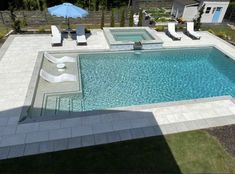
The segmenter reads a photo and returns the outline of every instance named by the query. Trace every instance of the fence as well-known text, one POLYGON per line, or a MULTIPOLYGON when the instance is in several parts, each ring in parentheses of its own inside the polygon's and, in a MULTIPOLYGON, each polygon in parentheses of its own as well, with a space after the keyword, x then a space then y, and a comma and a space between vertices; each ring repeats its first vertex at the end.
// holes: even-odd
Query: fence
MULTIPOLYGON (((22 21, 25 21, 29 26, 48 25, 54 24, 58 25, 67 23, 66 22, 65 18, 52 16, 45 11, 16 11, 15 13, 18 19, 22 21)), ((90 11, 88 16, 84 18, 70 19, 70 23, 72 24, 91 25, 100 25, 102 13, 101 11, 90 11)), ((3 24, 8 26, 11 25, 12 21, 11 20, 9 11, 0 11, 0 24, 3 24)), ((104 15, 105 16, 104 21, 106 24, 110 24, 111 17, 111 13, 110 11, 106 11, 105 10, 104 15)), ((122 14, 118 11, 115 11, 114 16, 116 24, 120 22, 120 14, 122 14)), ((126 10, 126 21, 128 18, 128 10, 126 10)))

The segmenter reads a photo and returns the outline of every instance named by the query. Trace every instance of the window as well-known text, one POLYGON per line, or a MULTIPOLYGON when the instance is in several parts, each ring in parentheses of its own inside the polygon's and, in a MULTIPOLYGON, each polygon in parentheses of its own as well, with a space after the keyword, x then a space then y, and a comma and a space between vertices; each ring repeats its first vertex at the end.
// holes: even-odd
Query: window
POLYGON ((211 7, 208 7, 207 6, 205 14, 206 13, 210 13, 211 7))
POLYGON ((212 13, 213 15, 214 11, 215 13, 216 7, 214 7, 212 13))

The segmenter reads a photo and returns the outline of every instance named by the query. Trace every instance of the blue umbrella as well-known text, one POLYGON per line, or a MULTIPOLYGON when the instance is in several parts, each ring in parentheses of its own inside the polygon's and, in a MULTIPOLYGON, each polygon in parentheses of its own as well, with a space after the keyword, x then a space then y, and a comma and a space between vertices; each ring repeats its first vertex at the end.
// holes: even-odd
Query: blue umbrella
POLYGON ((67 19, 68 21, 68 28, 70 28, 69 19, 70 18, 76 18, 80 17, 80 18, 84 17, 88 15, 88 12, 85 10, 70 3, 62 3, 64 4, 54 6, 49 8, 48 7, 48 12, 52 15, 54 15, 58 17, 63 17, 67 19))

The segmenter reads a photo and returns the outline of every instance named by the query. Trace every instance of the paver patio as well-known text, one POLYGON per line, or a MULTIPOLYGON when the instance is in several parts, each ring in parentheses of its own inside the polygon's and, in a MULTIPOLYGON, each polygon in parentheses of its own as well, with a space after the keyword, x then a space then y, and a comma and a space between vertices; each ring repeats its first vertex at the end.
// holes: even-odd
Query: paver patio
MULTIPOLYGON (((37 57, 39 51, 77 51, 110 50, 104 36, 102 30, 92 30, 92 34, 88 39, 88 46, 76 46, 75 41, 70 41, 64 40, 62 47, 51 47, 50 42, 50 35, 11 35, 1 49, 0 56, 0 155, 0 159, 33 154, 67 149, 126 140, 131 139, 163 134, 167 134, 185 131, 225 125, 235 123, 235 104, 233 98, 228 96, 186 101, 164 103, 122 108, 115 108, 115 112, 107 114, 99 114, 83 117, 59 120, 22 124, 18 123, 21 111, 24 104, 25 100, 37 57)), ((235 60, 235 48, 231 45, 207 32, 201 32, 202 37, 201 40, 192 40, 184 35, 181 41, 173 41, 163 33, 156 33, 164 42, 163 46, 166 48, 175 47, 184 47, 215 46, 235 60)))

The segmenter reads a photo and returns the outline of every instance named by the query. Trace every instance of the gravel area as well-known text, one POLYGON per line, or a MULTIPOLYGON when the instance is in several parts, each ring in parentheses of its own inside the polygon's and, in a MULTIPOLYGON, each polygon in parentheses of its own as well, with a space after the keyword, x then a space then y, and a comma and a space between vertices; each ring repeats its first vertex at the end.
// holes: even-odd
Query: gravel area
POLYGON ((209 133, 210 134, 216 137, 229 153, 231 153, 234 157, 235 155, 235 124, 231 125, 225 126, 222 127, 219 127, 208 129, 207 130, 209 133))

